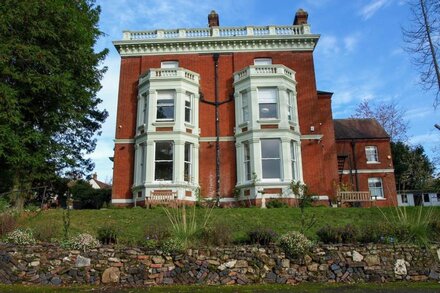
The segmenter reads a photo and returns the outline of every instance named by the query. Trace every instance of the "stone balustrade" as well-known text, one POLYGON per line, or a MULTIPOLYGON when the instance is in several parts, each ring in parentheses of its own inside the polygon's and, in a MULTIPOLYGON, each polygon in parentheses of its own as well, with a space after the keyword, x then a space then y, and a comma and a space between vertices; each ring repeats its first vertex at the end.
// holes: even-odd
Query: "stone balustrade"
POLYGON ((149 40, 158 39, 174 39, 197 38, 224 38, 264 36, 286 36, 291 35, 293 36, 311 34, 309 24, 302 24, 304 25, 280 26, 256 26, 234 27, 221 27, 203 28, 181 29, 159 30, 135 31, 123 31, 123 41, 149 40))
POLYGON ((283 76, 295 80, 295 72, 283 65, 278 65, 253 65, 249 66, 238 72, 234 74, 234 82, 237 82, 247 77, 254 76, 259 76, 276 77, 283 76))

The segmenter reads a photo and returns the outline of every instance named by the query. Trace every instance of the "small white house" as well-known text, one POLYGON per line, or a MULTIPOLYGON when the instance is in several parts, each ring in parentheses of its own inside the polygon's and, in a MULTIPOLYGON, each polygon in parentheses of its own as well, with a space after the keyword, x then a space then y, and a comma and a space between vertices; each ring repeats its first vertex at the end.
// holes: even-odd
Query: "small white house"
POLYGON ((440 206, 440 193, 428 192, 407 192, 403 193, 403 192, 397 195, 398 206, 440 206))

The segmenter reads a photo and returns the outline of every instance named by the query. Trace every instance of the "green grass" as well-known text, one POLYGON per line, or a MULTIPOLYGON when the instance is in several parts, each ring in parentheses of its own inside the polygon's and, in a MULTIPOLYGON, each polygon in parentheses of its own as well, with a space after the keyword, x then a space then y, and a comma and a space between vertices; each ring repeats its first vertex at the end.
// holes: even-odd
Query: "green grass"
MULTIPOLYGON (((86 232, 96 235, 98 228, 111 224, 115 226, 120 232, 119 241, 123 244, 135 244, 144 238, 144 231, 147 226, 155 224, 163 227, 171 225, 163 209, 158 207, 151 209, 136 208, 99 210, 75 210, 71 212, 71 234, 86 232)), ((257 227, 268 227, 279 233, 283 233, 293 230, 299 230, 300 210, 296 208, 263 209, 257 208, 239 208, 219 209, 215 208, 212 214, 212 221, 217 221, 229 225, 233 233, 233 239, 238 240, 245 238, 247 231, 257 227)), ((372 224, 385 221, 382 212, 389 216, 395 213, 395 208, 351 208, 337 208, 315 207, 306 209, 306 214, 315 214, 317 222, 305 235, 312 239, 316 239, 316 230, 328 224, 334 226, 352 224, 360 226, 366 224, 372 224)), ((21 227, 28 227, 32 229, 46 225, 57 229, 57 237, 62 238, 62 209, 43 211, 39 213, 22 217, 19 222, 21 227)), ((440 208, 433 208, 433 219, 439 219, 440 213, 440 208)), ((196 209, 197 218, 202 220, 205 209, 196 209)), ((408 213, 415 213, 417 209, 409 208, 408 213)))
POLYGON ((56 293, 79 292, 123 292, 138 293, 149 292, 153 293, 174 292, 186 293, 201 292, 211 293, 218 292, 227 292, 264 293, 275 292, 279 293, 284 292, 307 292, 311 293, 320 292, 330 292, 334 293, 339 292, 418 292, 423 293, 438 292, 440 289, 440 285, 436 283, 417 282, 419 283, 396 282, 394 283, 378 284, 374 283, 350 285, 344 284, 328 284, 304 283, 296 286, 286 285, 271 285, 267 284, 261 285, 231 286, 170 286, 154 287, 132 288, 104 287, 79 286, 67 287, 34 286, 14 285, 4 285, 0 284, 0 292, 10 293, 14 292, 33 293, 56 293))

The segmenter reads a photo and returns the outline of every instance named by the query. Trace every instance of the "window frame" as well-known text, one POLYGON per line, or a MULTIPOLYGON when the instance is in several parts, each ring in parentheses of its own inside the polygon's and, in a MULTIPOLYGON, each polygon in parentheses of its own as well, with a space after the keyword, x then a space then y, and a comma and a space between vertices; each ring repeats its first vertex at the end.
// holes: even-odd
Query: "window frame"
POLYGON ((170 60, 166 61, 161 61, 161 67, 159 68, 166 69, 171 69, 178 68, 179 66, 179 61, 173 60, 170 60))
MULTIPOLYGON (((259 119, 264 120, 278 120, 279 118, 279 95, 278 88, 276 87, 259 87, 258 89, 257 87, 258 105, 258 111, 259 119), (262 117, 262 105, 274 105, 275 112, 275 116, 271 117, 262 117), (272 90, 274 94, 274 97, 270 98, 270 99, 262 97, 263 96, 259 93, 263 93, 265 91, 270 91, 268 90, 272 90), (271 100, 272 98, 276 101, 269 103, 264 100, 271 100)), ((270 113, 270 108, 269 111, 270 113)))
POLYGON ((367 164, 373 163, 380 163, 379 158, 378 150, 377 146, 369 145, 370 146, 365 146, 365 154, 367 162, 367 164), (369 160, 372 159, 374 160, 369 160))
POLYGON ((242 123, 249 122, 250 118, 249 107, 249 93, 245 91, 241 93, 241 97, 242 119, 242 123))
POLYGON ((175 145, 174 141, 170 140, 158 140, 160 141, 155 141, 154 147, 155 146, 154 152, 155 150, 154 161, 154 181, 163 182, 172 182, 174 179, 174 169, 175 149, 175 145), (167 179, 157 178, 157 174, 158 175, 156 171, 157 167, 157 163, 170 163, 171 161, 171 179, 167 179), (171 145, 171 156, 172 156, 171 160, 160 160, 157 158, 158 152, 158 144, 159 144, 163 143, 161 144, 168 143, 171 145))
POLYGON ((378 177, 372 177, 368 178, 368 186, 371 196, 371 197, 383 199, 385 198, 384 193, 383 186, 383 182, 382 178, 378 177), (376 183, 380 183, 380 186, 371 186, 374 184, 378 184, 376 183), (377 195, 375 191, 379 191, 380 195, 377 195))
POLYGON ((291 139, 290 146, 291 164, 292 180, 298 181, 299 176, 298 165, 298 161, 297 156, 298 158, 297 142, 291 139))
POLYGON ((243 165, 244 177, 243 175, 244 181, 250 181, 252 177, 251 176, 252 172, 251 171, 251 160, 250 145, 249 141, 245 141, 244 143, 243 141, 243 165))
POLYGON ((293 92, 289 90, 287 90, 287 94, 288 102, 287 100, 288 108, 288 121, 290 122, 294 122, 294 109, 293 105, 294 103, 293 92))
POLYGON ((405 204, 408 204, 408 195, 406 194, 401 194, 401 202, 405 204))
POLYGON ((274 64, 272 62, 272 58, 266 57, 262 57, 264 58, 254 58, 254 65, 259 66, 270 65, 274 64))
POLYGON ((176 94, 174 90, 159 90, 161 91, 157 91, 156 108, 156 122, 174 122, 176 113, 175 112, 176 94), (159 105, 159 101, 168 101, 172 101, 172 103, 167 103, 161 104, 160 108, 161 107, 172 107, 173 111, 173 117, 171 118, 158 118, 159 105), (167 92, 172 93, 172 98, 168 98, 160 97, 160 95, 164 93, 167 92))
POLYGON ((193 167, 192 169, 193 163, 193 144, 189 142, 185 142, 184 147, 184 173, 183 180, 190 183, 193 182, 193 167), (188 173, 186 172, 188 169, 188 173), (188 154, 188 159, 187 157, 188 154))
POLYGON ((282 162, 282 144, 280 139, 278 138, 265 138, 260 140, 261 148, 261 160, 262 172, 261 176, 263 180, 282 180, 283 175, 282 162), (265 174, 264 161, 278 161, 278 163, 279 177, 265 177, 265 174), (264 149, 263 151, 264 146, 264 142, 268 142, 266 141, 276 141, 278 145, 278 157, 264 157, 264 149))
POLYGON ((193 94, 188 92, 187 92, 185 96, 184 103, 184 122, 186 123, 193 124, 193 94), (187 110, 189 113, 189 122, 187 119, 187 110), (189 103, 189 106, 186 104, 189 103))

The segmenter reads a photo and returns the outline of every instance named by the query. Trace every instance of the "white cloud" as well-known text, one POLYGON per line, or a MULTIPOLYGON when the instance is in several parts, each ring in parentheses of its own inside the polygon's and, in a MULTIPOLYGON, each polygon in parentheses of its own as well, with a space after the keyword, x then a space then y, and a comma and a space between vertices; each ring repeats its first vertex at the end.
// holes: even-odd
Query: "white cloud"
POLYGON ((362 7, 360 13, 363 19, 366 20, 370 18, 378 11, 382 8, 388 5, 391 1, 392 0, 372 0, 370 3, 362 7))
POLYGON ((353 35, 352 35, 344 37, 343 41, 345 50, 348 52, 353 52, 356 47, 359 41, 359 35, 357 34, 353 35))
POLYGON ((317 49, 317 54, 321 53, 321 52, 325 55, 333 55, 339 53, 340 50, 337 37, 331 35, 327 35, 325 36, 321 36, 316 51, 317 49))

